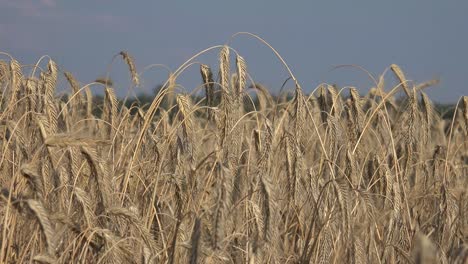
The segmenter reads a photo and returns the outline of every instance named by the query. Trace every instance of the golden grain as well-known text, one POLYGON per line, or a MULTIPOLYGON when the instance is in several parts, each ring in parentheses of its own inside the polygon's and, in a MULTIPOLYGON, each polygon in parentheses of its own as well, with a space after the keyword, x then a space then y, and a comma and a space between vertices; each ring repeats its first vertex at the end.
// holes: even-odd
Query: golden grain
MULTIPOLYGON (((390 66, 401 84, 386 92, 384 74, 367 96, 361 97, 357 88, 351 87, 348 99, 338 87, 322 84, 316 93, 307 95, 295 79, 294 92, 276 96, 264 86, 250 81, 245 60, 236 52, 235 73, 230 68, 230 47, 224 45, 219 52, 219 84, 215 80, 211 68, 203 63, 200 67, 202 83, 206 90, 204 98, 177 92, 179 71, 171 73, 165 85, 148 108, 136 104, 129 106, 121 103, 109 79, 96 80, 104 85, 104 98, 100 105, 88 85, 82 88, 70 73, 65 72, 73 97, 69 103, 56 95, 59 66, 49 59, 48 68, 36 76, 24 76, 18 61, 0 62, 0 84, 5 88, 0 97, 1 154, 0 159, 0 233, 0 263, 221 263, 428 263, 464 263, 468 258, 467 239, 468 181, 467 176, 468 96, 461 98, 452 120, 444 119, 423 90, 437 82, 431 81, 411 87, 400 67, 394 64, 390 66), (398 89, 403 89, 407 95, 399 101, 393 96, 398 89), (247 104, 248 87, 257 91, 247 104)), ((125 51, 121 55, 129 68, 133 84, 137 86, 140 82, 133 59, 125 51)))

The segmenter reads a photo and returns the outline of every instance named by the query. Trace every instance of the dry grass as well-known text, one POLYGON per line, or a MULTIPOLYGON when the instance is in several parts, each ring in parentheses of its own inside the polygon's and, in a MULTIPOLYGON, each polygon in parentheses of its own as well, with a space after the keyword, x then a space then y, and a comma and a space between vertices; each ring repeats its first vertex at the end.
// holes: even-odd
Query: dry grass
MULTIPOLYGON (((211 67, 201 65, 202 84, 207 96, 200 100, 187 94, 174 94, 178 72, 173 73, 149 108, 128 109, 120 104, 110 83, 104 82, 105 94, 101 116, 94 116, 92 95, 89 86, 81 87, 71 73, 63 72, 71 87, 70 100, 63 102, 54 94, 61 71, 51 59, 47 69, 36 76, 27 76, 16 60, 0 61, 1 108, 0 211, 0 263, 380 263, 468 263, 468 97, 461 98, 452 120, 442 120, 423 90, 437 81, 415 85, 408 81, 400 66, 390 65, 400 84, 385 92, 384 75, 367 96, 360 96, 356 88, 340 90, 324 83, 315 93, 306 95, 296 80, 293 98, 272 96, 264 86, 249 82, 246 61, 236 53, 234 74, 231 70, 230 47, 223 46, 220 53, 219 82, 214 81, 211 67), (255 89, 260 103, 252 107, 247 87, 255 89), (406 95, 401 102, 392 97, 398 89, 403 89, 406 95), (165 108, 160 105, 164 100, 170 105, 165 108)), ((140 82, 133 59, 125 52, 121 52, 136 86, 140 82)))

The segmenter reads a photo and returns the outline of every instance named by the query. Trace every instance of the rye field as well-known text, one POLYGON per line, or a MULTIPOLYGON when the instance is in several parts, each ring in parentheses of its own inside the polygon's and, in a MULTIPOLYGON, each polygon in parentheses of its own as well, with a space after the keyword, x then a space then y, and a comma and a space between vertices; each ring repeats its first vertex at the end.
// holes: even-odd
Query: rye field
MULTIPOLYGON (((168 77, 157 94, 148 104, 117 97, 112 83, 103 79, 86 85, 46 56, 35 65, 24 65, 4 52, 0 60, 0 263, 468 263, 468 96, 461 97, 452 108, 453 115, 444 116, 425 93, 435 82, 415 83, 405 76, 412 76, 393 63, 375 82, 367 94, 359 94, 358 89, 324 84, 304 90, 291 72, 289 93, 274 93, 251 80, 245 60, 228 46, 219 46, 218 65, 194 64, 188 61, 168 77), (178 77, 186 67, 200 67, 200 79, 187 93, 178 88, 178 77), (67 84, 67 96, 58 96, 58 79, 67 84), (103 100, 98 102, 92 93, 104 90, 103 100)), ((140 83, 137 64, 127 52, 116 55, 126 63, 134 87, 140 83)))

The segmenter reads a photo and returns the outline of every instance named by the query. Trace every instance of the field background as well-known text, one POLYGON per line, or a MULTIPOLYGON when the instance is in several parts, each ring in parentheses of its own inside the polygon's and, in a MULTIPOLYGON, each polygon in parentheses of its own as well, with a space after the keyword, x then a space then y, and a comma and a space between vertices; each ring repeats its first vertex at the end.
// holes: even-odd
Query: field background
MULTIPOLYGON (((5 263, 468 263, 468 97, 464 96, 442 114, 425 93, 437 80, 414 84, 397 64, 391 64, 383 75, 376 76, 368 94, 359 95, 357 88, 322 84, 307 95, 285 63, 291 77, 286 84, 294 88, 288 92, 272 94, 266 87, 252 81, 245 59, 227 46, 218 46, 217 65, 196 64, 200 69, 200 82, 193 85, 190 93, 178 86, 178 78, 190 61, 173 72, 151 100, 142 102, 131 97, 118 99, 112 81, 106 76, 85 86, 52 59, 45 57, 35 65, 23 65, 5 53, 0 61, 0 118, 1 138, 0 181, 0 262, 5 263), (67 80, 67 95, 56 93, 58 80, 67 80), (101 100, 92 94, 96 86, 105 92, 101 100), (398 81, 394 87, 385 84, 389 79, 398 81)), ((121 59, 128 67, 133 88, 141 84, 137 66, 128 52, 119 52, 114 59, 121 59)))

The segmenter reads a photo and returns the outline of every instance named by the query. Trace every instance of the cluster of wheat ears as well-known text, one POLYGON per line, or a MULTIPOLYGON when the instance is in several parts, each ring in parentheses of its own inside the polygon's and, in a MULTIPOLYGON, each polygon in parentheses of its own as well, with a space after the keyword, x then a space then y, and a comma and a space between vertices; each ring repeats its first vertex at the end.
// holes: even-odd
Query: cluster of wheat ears
MULTIPOLYGON (((193 63, 189 61, 172 74, 149 106, 124 106, 108 82, 81 86, 70 73, 61 71, 52 59, 48 59, 47 68, 34 65, 29 75, 25 73, 27 68, 11 57, 0 61, 0 136, 1 146, 0 169, 0 263, 468 263, 468 96, 462 97, 455 106, 453 118, 443 120, 423 90, 433 82, 417 84, 407 80, 400 67, 391 64, 387 75, 399 81, 397 86, 385 89, 384 74, 375 80, 375 85, 366 96, 360 96, 354 87, 342 88, 323 83, 307 96, 293 75, 291 96, 273 96, 267 89, 250 81, 245 60, 228 46, 219 46, 219 70, 216 79, 209 65, 200 65, 201 85, 196 89, 203 97, 177 91, 177 76, 193 63), (72 92, 65 99, 56 95, 57 78, 67 79, 72 92), (105 90, 101 111, 96 115, 91 87, 105 90)), ((134 85, 140 82, 133 59, 124 51, 121 56, 128 65, 134 85)))

